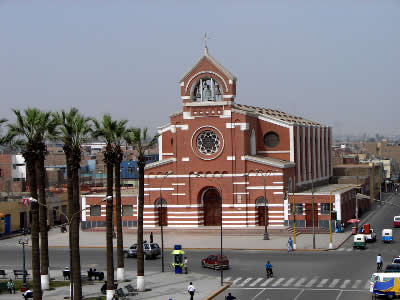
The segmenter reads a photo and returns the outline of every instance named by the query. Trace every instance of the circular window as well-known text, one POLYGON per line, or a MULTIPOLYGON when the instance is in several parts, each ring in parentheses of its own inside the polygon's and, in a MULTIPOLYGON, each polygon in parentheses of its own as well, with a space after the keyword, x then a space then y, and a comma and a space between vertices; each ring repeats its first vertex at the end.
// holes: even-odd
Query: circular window
POLYGON ((205 130, 198 135, 196 141, 196 145, 199 152, 205 155, 211 155, 217 152, 220 146, 220 140, 218 136, 214 131, 210 130, 205 130))
POLYGON ((280 139, 279 140, 279 135, 276 133, 271 131, 271 132, 266 133, 264 136, 264 145, 270 148, 274 148, 279 145, 280 139))

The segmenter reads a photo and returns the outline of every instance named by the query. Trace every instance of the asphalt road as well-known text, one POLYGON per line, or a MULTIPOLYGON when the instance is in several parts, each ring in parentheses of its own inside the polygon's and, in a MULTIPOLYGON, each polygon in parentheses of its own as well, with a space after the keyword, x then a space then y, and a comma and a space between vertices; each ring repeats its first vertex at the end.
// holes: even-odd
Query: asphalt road
MULTIPOLYGON (((381 241, 381 231, 385 228, 392 228, 393 215, 400 215, 400 207, 385 204, 375 210, 368 221, 377 232, 377 242, 368 244, 367 250, 353 250, 351 238, 336 251, 300 252, 289 253, 280 251, 225 251, 224 254, 230 259, 231 269, 223 271, 224 279, 234 282, 231 288, 216 298, 218 300, 223 300, 229 291, 239 299, 254 300, 277 299, 281 300, 290 299, 300 300, 311 299, 326 299, 347 300, 370 299, 369 286, 369 278, 376 268, 375 260, 377 253, 381 253, 385 264, 389 263, 393 256, 400 255, 400 250, 398 246, 400 242, 400 228, 393 231, 394 243, 385 245, 381 241), (269 259, 274 267, 274 278, 267 280, 265 276, 264 264, 269 259)), ((22 269, 22 247, 0 242, 0 269, 22 269)), ((82 271, 86 271, 89 267, 94 267, 98 270, 105 270, 106 260, 105 249, 86 249, 81 249, 82 271)), ((193 272, 205 273, 220 278, 220 272, 201 268, 200 260, 213 252, 202 250, 191 250, 186 252, 189 259, 189 270, 193 272)), ((51 248, 49 252, 51 269, 62 269, 69 264, 69 251, 65 248, 51 248)), ((157 259, 145 261, 145 270, 149 272, 161 272, 161 258, 157 259)), ((136 270, 136 258, 127 258, 125 262, 125 268, 129 270, 136 270)), ((172 258, 168 250, 165 254, 165 270, 173 272, 170 263, 172 258)), ((30 248, 26 248, 27 268, 30 269, 30 248)), ((400 196, 390 198, 389 202, 400 205, 400 196)))

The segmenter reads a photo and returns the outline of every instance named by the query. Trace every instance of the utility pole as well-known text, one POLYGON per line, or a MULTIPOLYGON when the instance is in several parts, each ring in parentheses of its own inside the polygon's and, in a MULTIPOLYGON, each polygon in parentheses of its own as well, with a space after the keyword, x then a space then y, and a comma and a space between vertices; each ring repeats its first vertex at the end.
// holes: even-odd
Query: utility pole
POLYGON ((312 201, 312 227, 313 239, 312 237, 313 245, 313 249, 317 248, 316 247, 315 242, 315 224, 314 207, 314 192, 313 179, 313 175, 311 171, 311 183, 312 201))

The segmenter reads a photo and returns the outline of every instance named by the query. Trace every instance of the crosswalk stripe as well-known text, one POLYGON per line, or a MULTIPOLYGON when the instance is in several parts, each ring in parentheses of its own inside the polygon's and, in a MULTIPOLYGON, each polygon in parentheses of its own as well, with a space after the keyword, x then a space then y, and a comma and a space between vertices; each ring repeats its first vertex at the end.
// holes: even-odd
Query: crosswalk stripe
POLYGON ((306 280, 306 278, 304 277, 300 279, 294 284, 294 286, 299 287, 299 286, 303 286, 303 285, 306 280))
POLYGON ((267 286, 270 282, 274 280, 274 278, 269 278, 259 286, 263 287, 267 286))
POLYGON ((371 282, 369 279, 364 286, 365 289, 369 289, 371 284, 371 282))
POLYGON ((348 252, 354 250, 351 248, 349 248, 345 250, 348 252))
POLYGON ((256 285, 265 278, 259 278, 257 279, 252 283, 248 286, 251 286, 252 287, 256 285))
POLYGON ((239 277, 237 278, 233 281, 232 285, 236 285, 238 281, 239 282, 242 278, 243 277, 239 277))
POLYGON ((329 285, 328 287, 331 288, 333 288, 337 285, 340 280, 341 279, 334 279, 329 285))
POLYGON ((351 288, 355 288, 354 289, 358 288, 358 287, 361 283, 363 281, 359 280, 356 280, 354 284, 353 284, 351 288))
POLYGON ((309 281, 306 285, 305 287, 309 287, 313 286, 318 279, 318 277, 315 277, 309 281))
POLYGON ((346 249, 344 248, 340 248, 336 251, 344 251, 346 249))
POLYGON ((328 281, 328 279, 322 279, 321 282, 316 286, 319 288, 323 287, 328 281))
MULTIPOLYGON (((223 280, 228 281, 232 280, 231 279, 231 277, 227 277, 223 280)), ((219 275, 217 278, 218 279, 220 279, 219 275)))
POLYGON ((350 280, 345 280, 341 286, 339 287, 342 289, 346 288, 350 283, 350 280))
POLYGON ((281 281, 282 282, 287 278, 280 278, 272 284, 273 287, 278 286, 280 283, 281 285, 281 281))
POLYGON ((237 286, 241 287, 245 286, 248 282, 252 280, 254 278, 248 278, 246 279, 240 284, 237 286))
POLYGON ((290 278, 287 282, 282 285, 285 287, 287 287, 291 285, 296 279, 297 278, 290 278))

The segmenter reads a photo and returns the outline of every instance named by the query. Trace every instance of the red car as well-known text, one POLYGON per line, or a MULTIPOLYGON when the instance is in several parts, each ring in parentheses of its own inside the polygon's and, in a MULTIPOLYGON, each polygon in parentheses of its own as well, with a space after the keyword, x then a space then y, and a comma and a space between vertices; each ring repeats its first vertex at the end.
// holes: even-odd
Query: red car
POLYGON ((395 228, 400 226, 400 216, 395 216, 393 222, 393 227, 395 227, 395 228))
POLYGON ((220 269, 229 269, 229 261, 227 257, 226 256, 222 256, 222 260, 220 255, 211 255, 204 259, 202 259, 201 263, 203 268, 207 268, 205 267, 211 268, 215 270, 220 269))

